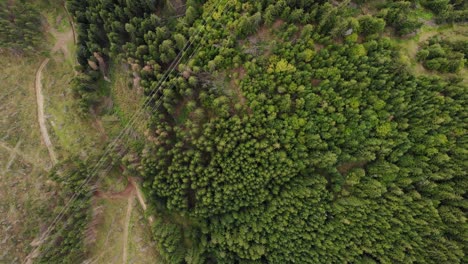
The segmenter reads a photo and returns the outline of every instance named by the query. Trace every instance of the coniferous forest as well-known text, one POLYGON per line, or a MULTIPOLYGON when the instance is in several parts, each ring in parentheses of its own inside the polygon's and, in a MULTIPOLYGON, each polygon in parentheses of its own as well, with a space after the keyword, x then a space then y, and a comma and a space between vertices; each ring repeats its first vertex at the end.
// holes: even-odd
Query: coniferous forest
POLYGON ((3 50, 8 50, 18 54, 18 53, 31 52, 35 51, 44 39, 41 35, 41 32, 39 28, 41 24, 39 12, 30 4, 22 1, 0 1, 0 53, 3 50))
MULTIPOLYGON (((158 215, 153 227, 153 236, 161 256, 169 263, 468 263, 467 178, 468 161, 466 64, 468 31, 461 32, 456 40, 440 33, 430 37, 419 46, 414 56, 424 72, 416 72, 404 58, 399 43, 429 24, 451 27, 466 25, 468 18, 468 2, 455 0, 386 1, 266 0, 198 0, 176 1, 136 0, 67 0, 67 6, 73 16, 77 28, 79 73, 71 84, 84 112, 99 101, 99 80, 106 78, 107 69, 120 64, 129 65, 131 76, 136 76, 148 102, 148 131, 133 168, 144 180, 145 190, 158 215), (418 16, 418 11, 431 15, 430 23, 418 16)), ((63 248, 45 256, 42 262, 51 263, 67 255, 79 256, 76 249, 62 243, 63 248)), ((0 29, 27 35, 29 31, 14 31, 15 23, 31 23, 19 17, 0 29)), ((77 169, 75 180, 79 180, 85 169, 77 169)), ((1 38, 1 44, 9 48, 10 42, 1 38)), ((12 11, 2 8, 2 17, 12 11)), ((36 42, 36 35, 30 35, 30 43, 36 42)))

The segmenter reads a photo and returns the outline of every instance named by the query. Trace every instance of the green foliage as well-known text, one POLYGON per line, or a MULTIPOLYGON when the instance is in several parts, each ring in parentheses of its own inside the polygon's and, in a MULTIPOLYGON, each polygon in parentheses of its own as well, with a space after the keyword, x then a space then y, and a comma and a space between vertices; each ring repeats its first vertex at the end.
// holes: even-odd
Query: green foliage
POLYGON ((40 44, 44 41, 41 29, 41 18, 36 6, 35 8, 31 3, 25 3, 22 1, 0 1, 0 49, 6 49, 18 53, 28 52, 29 53, 36 51, 40 48, 40 44))
MULTIPOLYGON (((364 35, 380 34, 386 25, 394 28, 397 34, 405 35, 418 29, 422 24, 410 14, 414 8, 408 1, 387 1, 376 17, 367 15, 357 20, 348 1, 333 4, 323 1, 227 1, 225 9, 210 12, 217 1, 199 4, 189 0, 185 18, 163 21, 142 1, 114 2, 95 0, 84 2, 74 1, 74 13, 80 25, 81 64, 86 68, 93 52, 101 52, 106 58, 125 59, 142 78, 141 84, 148 95, 159 89, 158 100, 149 125, 149 141, 142 152, 139 170, 154 200, 163 204, 163 218, 156 223, 153 234, 163 257, 170 263, 369 263, 463 263, 466 259, 466 166, 465 118, 466 86, 456 81, 423 76, 413 76, 398 59, 398 52, 389 39, 369 37, 361 39, 356 35, 339 42, 349 29, 364 35), (162 85, 158 86, 164 72, 186 45, 187 40, 200 45, 193 56, 181 57, 181 62, 162 85), (176 221, 183 217, 191 220, 181 224, 176 221)), ((447 50, 440 44, 417 57, 427 58, 447 55, 447 50)), ((451 45, 453 52, 466 52, 464 42, 451 45)), ((86 90, 86 86, 78 86, 77 91, 86 90)))
POLYGON ((67 209, 63 215, 62 220, 57 223, 52 230, 49 237, 47 237, 45 243, 41 245, 39 258, 37 259, 37 263, 76 263, 84 261, 86 257, 86 248, 84 242, 86 229, 91 217, 91 197, 90 184, 83 184, 90 172, 87 166, 78 159, 71 159, 56 165, 50 174, 51 179, 55 181, 60 187, 60 191, 53 202, 56 203, 54 214, 58 214, 67 205, 67 209), (75 198, 71 203, 67 202, 73 197, 75 198))
POLYGON ((454 0, 425 0, 420 2, 422 5, 432 11, 437 17, 436 21, 440 23, 449 22, 447 23, 460 22, 464 22, 468 21, 468 4, 466 1, 454 0))
POLYGON ((380 18, 375 18, 369 15, 366 15, 359 18, 359 23, 361 32, 366 35, 378 34, 382 32, 384 32, 383 31, 385 27, 385 20, 384 20, 380 18))
POLYGON ((416 18, 410 16, 413 11, 411 7, 412 3, 408 1, 388 1, 387 8, 381 10, 379 15, 384 18, 387 24, 393 27, 398 35, 404 35, 409 34, 415 31, 421 27, 423 23, 416 18))
POLYGON ((154 224, 152 228, 153 232, 153 236, 155 240, 158 243, 159 253, 168 263, 182 263, 184 259, 185 252, 182 246, 182 241, 183 237, 181 228, 175 224, 165 223, 159 218, 154 224))
POLYGON ((459 71, 464 68, 466 59, 465 57, 467 53, 466 44, 462 44, 462 46, 460 42, 454 42, 446 41, 436 36, 432 38, 425 44, 422 47, 417 54, 418 61, 422 62, 422 63, 426 69, 442 72, 446 72, 455 73, 459 71))
POLYGON ((85 118, 89 112, 89 109, 94 106, 99 102, 100 97, 98 94, 98 87, 96 83, 97 79, 99 75, 96 71, 88 74, 80 74, 74 77, 71 82, 71 88, 75 96, 78 100, 78 104, 79 114, 85 118))

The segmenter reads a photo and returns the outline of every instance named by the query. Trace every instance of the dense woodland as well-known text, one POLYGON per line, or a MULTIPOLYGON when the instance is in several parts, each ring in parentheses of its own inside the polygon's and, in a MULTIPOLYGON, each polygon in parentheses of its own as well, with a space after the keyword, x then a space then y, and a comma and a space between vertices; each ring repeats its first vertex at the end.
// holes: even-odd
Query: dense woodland
POLYGON ((21 54, 26 52, 31 53, 38 50, 44 40, 42 32, 40 28, 41 22, 40 14, 37 10, 31 3, 27 3, 24 1, 10 1, 2 0, 0 3, 0 52, 5 51, 21 54))
MULTIPOLYGON (((188 0, 182 11, 168 1, 134 0, 68 0, 67 4, 76 21, 78 32, 78 56, 80 74, 72 84, 85 110, 98 101, 95 96, 108 67, 123 63, 130 64, 133 76, 138 76, 152 107, 146 110, 153 114, 138 167, 159 216, 152 230, 162 256, 170 263, 468 263, 467 188, 467 87, 464 78, 415 75, 407 64, 401 61, 399 50, 392 40, 417 32, 424 22, 415 15, 415 10, 433 11, 436 23, 464 23, 468 19, 465 1, 388 1, 370 8, 370 1, 244 0, 188 0)), ((416 58, 428 69, 441 72, 458 72, 463 69, 467 43, 434 38, 422 45, 416 58)), ((63 233, 64 240, 55 240, 56 251, 49 252, 44 262, 52 263, 66 255, 71 262, 86 254, 74 239, 77 235, 63 233)), ((78 227, 87 218, 74 218, 78 227)))

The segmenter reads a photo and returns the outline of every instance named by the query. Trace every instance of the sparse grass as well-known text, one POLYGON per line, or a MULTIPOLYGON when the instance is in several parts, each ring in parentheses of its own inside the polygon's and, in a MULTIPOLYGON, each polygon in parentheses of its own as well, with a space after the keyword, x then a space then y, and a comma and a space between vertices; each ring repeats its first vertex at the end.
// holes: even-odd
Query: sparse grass
POLYGON ((101 181, 100 180, 99 190, 105 192, 118 192, 123 191, 126 187, 128 183, 128 182, 127 178, 122 175, 118 169, 112 169, 107 175, 107 177, 103 177, 101 181))
MULTIPOLYGON (((102 116, 103 125, 111 138, 116 137, 134 116, 134 114, 142 109, 144 101, 143 91, 133 87, 129 87, 128 83, 130 80, 125 66, 121 65, 115 65, 111 67, 110 75, 111 83, 106 82, 108 92, 107 94, 112 102, 112 109, 102 116)), ((147 127, 147 113, 138 114, 138 118, 129 131, 130 136, 126 138, 130 140, 136 140, 143 134, 147 127)))
POLYGON ((132 80, 128 75, 129 73, 123 65, 115 65, 112 69, 111 73, 112 85, 111 95, 114 102, 114 108, 119 110, 115 112, 119 117, 125 124, 133 115, 136 112, 140 109, 144 101, 144 97, 142 91, 138 91, 137 87, 129 87, 128 82, 132 80))
MULTIPOLYGON (((12 147, 21 139, 24 143, 21 150, 26 153, 37 158, 39 163, 44 163, 39 161, 47 157, 47 152, 45 148, 41 143, 41 139, 37 117, 36 100, 34 90, 34 81, 36 68, 40 65, 41 57, 18 57, 6 54, 2 54, 0 58, 2 62, 2 67, 0 70, 0 114, 2 118, 0 120, 0 140, 12 147)), ((45 163, 49 162, 45 160, 45 163)))
POLYGON ((2 220, 0 231, 5 242, 0 244, 0 263, 12 263, 21 262, 28 253, 31 243, 50 216, 40 213, 45 210, 51 196, 47 180, 46 173, 42 168, 50 166, 50 161, 45 147, 41 142, 39 127, 37 122, 36 101, 34 90, 34 82, 35 72, 41 61, 41 57, 17 57, 6 54, 1 54, 2 67, 0 69, 0 141, 4 147, 0 147, 0 213, 2 220), (20 154, 10 151, 16 148, 20 154))
MULTIPOLYGON (((47 204, 51 196, 49 192, 50 187, 47 183, 46 178, 46 173, 33 165, 23 161, 20 157, 16 157, 9 167, 8 171, 4 171, 0 172, 1 179, 0 184, 0 213, 2 216, 2 224, 0 228, 1 236, 5 243, 0 243, 0 263, 12 263, 21 262, 28 253, 30 249, 30 244, 36 237, 40 229, 44 228, 48 220, 49 215, 41 212, 48 211, 47 204)), ((5 161, 9 161, 11 154, 4 150, 0 150, 1 170, 5 168, 5 161)))
POLYGON ((77 106, 69 83, 73 77, 73 66, 65 62, 62 54, 58 53, 48 64, 43 73, 43 92, 46 99, 45 106, 45 112, 50 116, 49 129, 49 133, 54 136, 55 145, 57 149, 62 150, 61 153, 64 157, 70 154, 83 154, 82 156, 86 157, 98 147, 103 146, 98 129, 92 126, 90 120, 85 120, 78 115, 77 106))
POLYGON ((155 263, 160 263, 159 258, 156 249, 156 243, 152 239, 152 235, 151 229, 138 202, 133 203, 137 207, 133 210, 130 223, 129 235, 128 256, 128 263, 150 264, 155 263))
POLYGON ((90 255, 88 259, 94 260, 96 264, 100 263, 104 264, 111 263, 121 263, 123 246, 122 242, 126 211, 127 207, 127 199, 123 198, 118 199, 99 199, 97 206, 101 206, 103 210, 101 217, 102 222, 97 227, 97 234, 96 243, 90 247, 90 255))
POLYGON ((434 18, 434 14, 428 10, 425 9, 421 7, 422 8, 418 8, 412 12, 412 15, 418 18, 425 20, 430 20, 434 18))

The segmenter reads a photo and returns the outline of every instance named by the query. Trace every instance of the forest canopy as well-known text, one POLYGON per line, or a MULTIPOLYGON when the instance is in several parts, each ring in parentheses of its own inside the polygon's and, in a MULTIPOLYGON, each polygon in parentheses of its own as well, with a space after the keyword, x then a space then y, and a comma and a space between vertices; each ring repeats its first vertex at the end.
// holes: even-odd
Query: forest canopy
POLYGON ((40 15, 36 8, 32 4, 21 1, 0 1, 0 53, 2 49, 15 52, 16 53, 31 52, 36 50, 43 40, 42 31, 40 30, 41 20, 40 15))
MULTIPOLYGON (((467 175, 467 86, 462 77, 417 74, 401 59, 399 47, 394 40, 418 32, 425 22, 414 15, 416 10, 436 16, 438 24, 466 21, 466 5, 457 1, 388 1, 376 6, 370 1, 315 1, 275 0, 249 1, 231 0, 187 1, 182 11, 163 1, 68 0, 68 6, 76 20, 78 31, 78 60, 81 66, 81 74, 74 84, 81 97, 99 88, 92 84, 105 75, 98 65, 129 64, 132 76, 137 76, 152 107, 146 141, 137 166, 152 200, 161 215, 152 231, 162 256, 170 263, 467 263, 468 225, 466 221, 468 180, 467 175), (444 14, 438 14, 435 6, 444 4, 444 14), (458 14, 451 20, 445 13, 458 14)), ((419 51, 416 58, 428 69, 443 72, 461 72, 468 39, 464 38, 459 44, 431 38, 419 51)))

